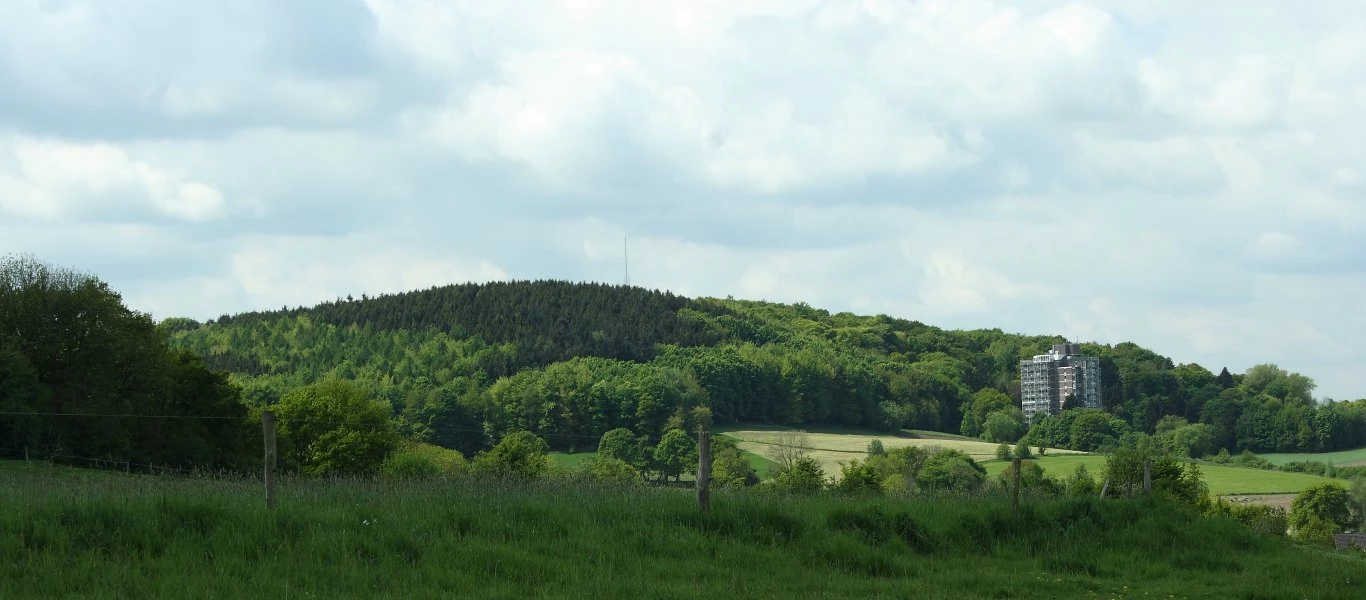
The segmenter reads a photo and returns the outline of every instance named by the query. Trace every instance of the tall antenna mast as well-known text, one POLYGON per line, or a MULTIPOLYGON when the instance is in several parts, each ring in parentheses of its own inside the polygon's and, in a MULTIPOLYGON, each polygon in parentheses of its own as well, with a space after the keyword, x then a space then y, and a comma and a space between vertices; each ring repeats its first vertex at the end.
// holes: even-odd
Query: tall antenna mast
POLYGON ((624 286, 630 286, 629 273, 629 251, 627 243, 628 238, 624 233, 623 240, 624 273, 624 286))

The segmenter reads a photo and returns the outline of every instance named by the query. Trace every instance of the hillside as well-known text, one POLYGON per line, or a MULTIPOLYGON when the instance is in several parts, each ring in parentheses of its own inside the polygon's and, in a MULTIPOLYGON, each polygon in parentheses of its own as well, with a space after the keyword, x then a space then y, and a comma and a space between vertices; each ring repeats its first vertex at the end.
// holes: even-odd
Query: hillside
MULTIPOLYGON (((590 449, 605 430, 624 426, 655 439, 667 427, 682 424, 690 406, 708 405, 719 424, 745 423, 863 427, 890 431, 911 428, 979 435, 995 412, 1014 419, 1015 436, 1027 426, 1012 407, 1019 361, 1064 340, 1055 336, 1025 336, 994 330, 946 330, 906 319, 830 312, 805 305, 708 298, 693 299, 631 287, 549 281, 454 285, 373 298, 341 299, 312 307, 224 316, 209 324, 171 318, 161 324, 172 346, 200 353, 208 365, 230 371, 250 404, 272 403, 288 390, 331 376, 357 380, 391 406, 405 433, 469 453, 514 429, 530 429, 561 449, 590 449)), ((1310 379, 1263 364, 1245 375, 1218 374, 1196 364, 1175 365, 1169 358, 1133 344, 1101 345, 1083 342, 1083 352, 1101 357, 1104 409, 1116 418, 1097 439, 1049 439, 1049 444, 1086 450, 1127 430, 1155 433, 1165 417, 1172 424, 1199 424, 1199 451, 1327 451, 1366 445, 1366 401, 1315 406, 1310 379)))

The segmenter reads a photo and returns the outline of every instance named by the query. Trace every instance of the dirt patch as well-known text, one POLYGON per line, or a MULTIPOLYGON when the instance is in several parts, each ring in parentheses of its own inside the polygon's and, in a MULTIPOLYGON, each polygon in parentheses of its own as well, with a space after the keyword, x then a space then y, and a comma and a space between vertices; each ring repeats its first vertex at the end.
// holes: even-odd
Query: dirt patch
POLYGON ((1222 496, 1221 498, 1232 503, 1237 504, 1266 505, 1275 506, 1285 509, 1288 512, 1293 501, 1297 494, 1247 494, 1243 495, 1234 495, 1222 496))

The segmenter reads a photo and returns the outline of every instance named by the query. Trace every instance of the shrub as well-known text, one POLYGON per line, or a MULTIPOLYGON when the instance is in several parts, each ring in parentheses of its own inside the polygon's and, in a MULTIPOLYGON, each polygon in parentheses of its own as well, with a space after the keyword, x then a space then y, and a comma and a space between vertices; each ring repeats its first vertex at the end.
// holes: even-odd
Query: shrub
POLYGON ((995 457, 1000 460, 1010 460, 1013 456, 1011 446, 1007 443, 1002 443, 997 446, 995 457))
POLYGON ((477 454, 472 465, 474 472, 496 477, 536 478, 546 472, 549 468, 548 445, 543 439, 528 431, 517 431, 507 435, 494 448, 477 454))
POLYGON ((881 456, 885 456, 887 453, 880 439, 872 439, 867 446, 866 453, 868 457, 881 456))
POLYGON ((1084 465, 1078 464, 1072 475, 1067 478, 1063 483, 1064 488, 1067 494, 1073 496, 1091 496, 1097 493, 1098 489, 1095 481, 1084 465))
POLYGON ((978 490, 986 479, 986 473, 984 468, 967 455, 957 450, 948 449, 939 451, 926 459, 924 465, 916 476, 916 480, 920 487, 927 490, 963 492, 978 490))
POLYGON ((633 466, 622 459, 609 457, 597 456, 586 465, 583 473, 588 478, 599 482, 625 484, 637 484, 643 481, 640 472, 633 466))
POLYGON ((1278 536, 1285 536, 1288 526, 1288 518, 1285 509, 1275 506, 1234 504, 1221 499, 1211 504, 1206 512, 1206 516, 1220 516, 1233 519, 1258 532, 1278 536))
POLYGON ((812 493, 819 492, 825 486, 825 474, 822 467, 816 459, 809 457, 802 457, 796 459, 790 468, 780 470, 767 482, 769 488, 796 493, 812 493))
POLYGON ((408 443, 389 455, 381 465, 379 471, 383 477, 406 479, 433 479, 454 477, 465 471, 468 465, 466 459, 457 451, 425 443, 408 443))
POLYGON ((1352 508, 1352 500, 1347 490, 1336 483, 1324 483, 1303 490, 1292 503, 1288 524, 1296 538, 1315 543, 1324 542, 1324 531, 1327 530, 1327 542, 1332 544, 1332 533, 1352 527, 1358 520, 1352 508))

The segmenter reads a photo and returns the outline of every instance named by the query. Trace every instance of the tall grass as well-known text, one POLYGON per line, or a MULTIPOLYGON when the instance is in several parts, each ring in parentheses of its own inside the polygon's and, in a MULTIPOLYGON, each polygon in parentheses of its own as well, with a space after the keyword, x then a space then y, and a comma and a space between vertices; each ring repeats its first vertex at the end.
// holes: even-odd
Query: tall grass
POLYGON ((1003 499, 991 497, 897 500, 830 497, 792 497, 717 490, 712 514, 700 514, 687 490, 590 486, 565 480, 518 485, 470 481, 436 483, 284 480, 276 512, 265 511, 258 482, 175 479, 4 466, 0 478, 0 598, 263 597, 695 598, 700 597, 786 598, 1167 597, 1358 597, 1366 569, 1362 558, 1317 551, 1253 532, 1231 521, 1203 519, 1164 505, 1125 501, 1063 500, 1026 502, 1014 516, 1003 499))

